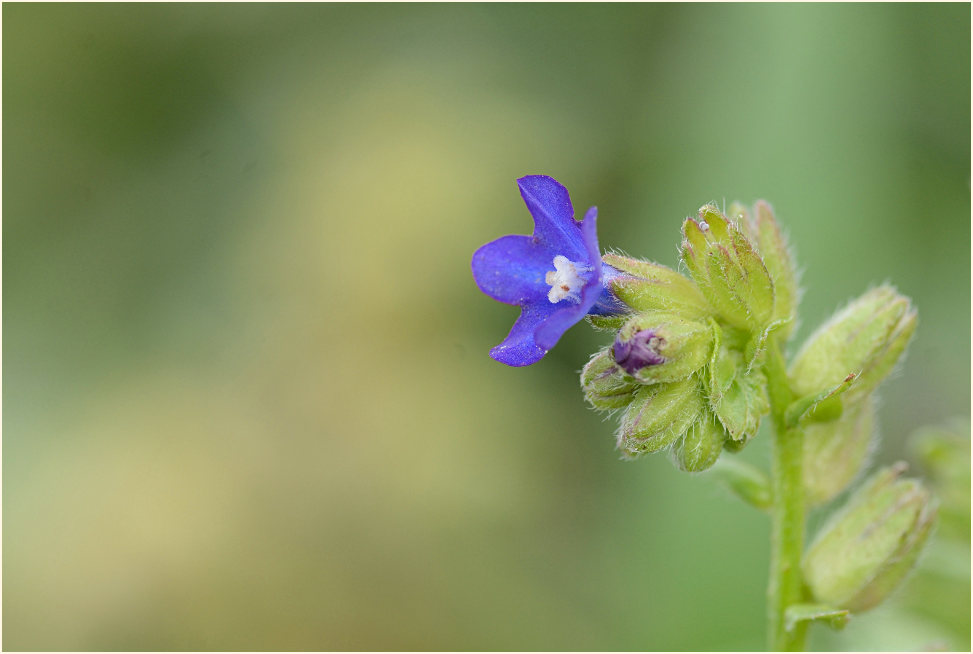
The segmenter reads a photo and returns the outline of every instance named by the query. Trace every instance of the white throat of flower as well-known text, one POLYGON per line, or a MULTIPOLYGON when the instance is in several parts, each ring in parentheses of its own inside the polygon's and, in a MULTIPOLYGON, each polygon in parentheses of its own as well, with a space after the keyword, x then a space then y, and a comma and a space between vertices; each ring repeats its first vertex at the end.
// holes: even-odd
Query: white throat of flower
POLYGON ((571 261, 562 255, 558 255, 553 258, 554 271, 548 271, 545 280, 551 287, 547 297, 551 303, 556 303, 566 298, 576 304, 581 303, 581 290, 587 278, 582 273, 590 272, 592 268, 571 261))

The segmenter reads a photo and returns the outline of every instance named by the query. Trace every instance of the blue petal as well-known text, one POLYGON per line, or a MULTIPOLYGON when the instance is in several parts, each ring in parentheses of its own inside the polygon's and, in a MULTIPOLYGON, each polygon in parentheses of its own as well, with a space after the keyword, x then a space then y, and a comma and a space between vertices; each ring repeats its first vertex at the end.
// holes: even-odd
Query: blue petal
POLYGON ((472 261, 472 270, 474 278, 479 288, 490 297, 504 303, 516 305, 543 300, 547 303, 547 294, 550 288, 545 282, 546 272, 553 269, 553 255, 538 243, 534 238, 521 235, 508 235, 484 245, 474 253, 472 261))
POLYGON ((518 185, 522 196, 535 222, 534 236, 557 254, 563 255, 573 261, 579 261, 586 251, 578 224, 574 219, 574 210, 567 190, 552 177, 540 175, 532 175, 518 179, 518 185))
POLYGON ((490 356, 496 360, 507 365, 519 367, 535 363, 545 355, 553 344, 543 347, 535 341, 535 332, 538 326, 549 320, 552 314, 556 314, 559 310, 557 305, 544 301, 547 303, 532 303, 524 306, 520 315, 510 332, 503 342, 490 350, 490 356))
POLYGON ((588 209, 580 226, 580 231, 587 263, 591 266, 601 266, 601 258, 598 245, 596 224, 598 209, 593 206, 588 209))

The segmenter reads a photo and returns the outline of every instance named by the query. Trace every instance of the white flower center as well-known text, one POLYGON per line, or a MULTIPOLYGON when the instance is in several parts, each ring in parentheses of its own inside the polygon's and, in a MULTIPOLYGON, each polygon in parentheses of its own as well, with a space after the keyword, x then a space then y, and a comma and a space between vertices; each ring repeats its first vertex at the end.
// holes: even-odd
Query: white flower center
POLYGON ((558 255, 553 258, 554 271, 548 271, 545 280, 551 287, 548 296, 550 303, 556 303, 567 298, 576 304, 581 302, 581 290, 587 277, 581 274, 592 270, 592 268, 571 261, 562 255, 558 255))

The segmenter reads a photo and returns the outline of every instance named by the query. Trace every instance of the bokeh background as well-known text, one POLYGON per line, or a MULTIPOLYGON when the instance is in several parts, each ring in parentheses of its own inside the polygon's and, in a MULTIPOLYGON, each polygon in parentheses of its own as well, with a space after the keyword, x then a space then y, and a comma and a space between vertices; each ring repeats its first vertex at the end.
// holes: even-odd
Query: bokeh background
MULTIPOLYGON (((916 300, 922 324, 901 375, 884 387, 878 463, 911 456, 907 438, 917 427, 970 413, 970 5, 441 5, 8 5, 3 6, 3 645, 5 649, 735 650, 763 647, 768 521, 725 495, 712 478, 678 473, 663 456, 622 463, 613 449, 613 423, 583 405, 576 372, 607 337, 580 324, 537 366, 511 370, 487 358, 518 313, 479 294, 468 269, 472 251, 487 240, 532 229, 513 180, 526 173, 552 174, 570 189, 577 209, 599 205, 601 244, 676 266, 680 222, 704 202, 771 200, 797 248, 805 289, 798 343, 841 302, 886 279, 916 300)), ((969 542, 959 539, 923 559, 937 580, 855 620, 841 634, 815 633, 818 648, 969 649, 969 542)), ((740 455, 761 466, 767 461, 766 435, 740 455)))

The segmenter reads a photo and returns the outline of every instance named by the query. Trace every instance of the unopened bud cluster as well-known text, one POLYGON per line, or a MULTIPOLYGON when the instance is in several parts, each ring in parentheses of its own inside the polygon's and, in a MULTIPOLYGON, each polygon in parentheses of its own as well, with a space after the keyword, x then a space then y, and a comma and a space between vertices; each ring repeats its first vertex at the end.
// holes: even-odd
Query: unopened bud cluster
MULTIPOLYGON (((794 263, 787 243, 769 205, 761 200, 751 209, 731 204, 729 217, 712 205, 705 205, 683 225, 682 259, 689 276, 659 264, 608 253, 602 261, 619 273, 610 282, 612 294, 629 310, 626 314, 588 317, 595 326, 615 331, 614 343, 595 355, 583 371, 582 384, 587 400, 598 409, 623 409, 616 443, 625 456, 634 456, 669 448, 678 466, 691 471, 702 470, 715 463, 723 447, 738 452, 755 435, 769 408, 763 354, 769 338, 786 341, 794 329, 799 293, 794 263)), ((788 372, 795 401, 789 415, 806 433, 804 472, 808 500, 812 505, 827 502, 849 486, 864 466, 874 440, 874 390, 899 361, 915 329, 916 313, 907 299, 888 286, 880 286, 847 304, 804 343, 788 372)))
POLYGON ((731 220, 712 205, 702 207, 695 218, 684 221, 682 256, 689 277, 659 264, 608 253, 602 261, 621 273, 611 280, 611 292, 630 310, 626 315, 590 318, 594 325, 616 331, 614 342, 592 358, 581 375, 586 399, 598 409, 623 409, 617 436, 617 447, 628 457, 668 449, 675 464, 687 471, 701 471, 715 464, 724 448, 738 451, 755 435, 769 406, 761 353, 768 336, 774 329, 786 334, 793 322, 797 295, 796 279, 788 248, 768 204, 760 202, 751 214, 740 208, 731 220))

